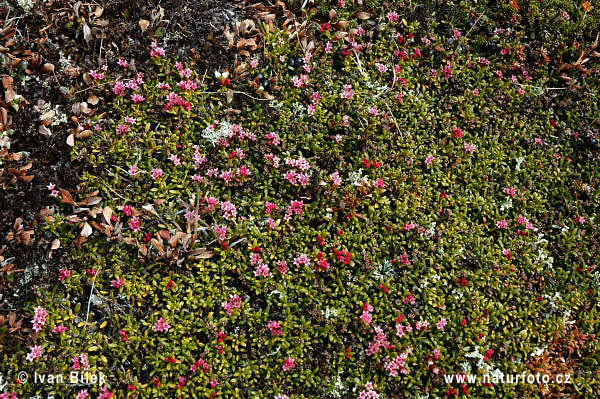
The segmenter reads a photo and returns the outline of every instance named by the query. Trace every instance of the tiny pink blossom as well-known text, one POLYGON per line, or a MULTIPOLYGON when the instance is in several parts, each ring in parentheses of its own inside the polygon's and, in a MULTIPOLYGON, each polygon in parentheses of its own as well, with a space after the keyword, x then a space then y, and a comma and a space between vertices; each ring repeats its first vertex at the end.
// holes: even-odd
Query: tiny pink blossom
POLYGON ((30 353, 26 356, 27 361, 31 362, 36 359, 40 358, 42 355, 42 347, 40 346, 35 345, 30 347, 30 353))
POLYGON ((153 326, 153 331, 158 332, 168 332, 171 327, 172 326, 161 317, 158 320, 153 326))

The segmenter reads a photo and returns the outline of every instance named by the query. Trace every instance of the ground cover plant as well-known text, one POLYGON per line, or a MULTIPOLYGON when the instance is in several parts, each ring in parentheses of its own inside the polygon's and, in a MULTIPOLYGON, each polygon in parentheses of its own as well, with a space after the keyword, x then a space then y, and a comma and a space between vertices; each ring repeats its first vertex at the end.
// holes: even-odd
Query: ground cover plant
MULTIPOLYGON (((26 336, 13 335, 14 318, 3 329, 2 375, 17 376, 19 371, 64 374, 83 370, 107 375, 103 384, 47 384, 9 379, 0 398, 52 395, 56 397, 222 398, 291 398, 594 397, 599 394, 598 347, 600 230, 597 223, 600 200, 598 73, 598 8, 589 2, 392 2, 278 3, 280 19, 269 6, 254 6, 256 17, 237 29, 258 35, 241 43, 239 50, 256 46, 260 52, 243 54, 231 67, 206 68, 198 57, 176 57, 161 34, 146 40, 142 63, 116 56, 81 73, 87 102, 75 103, 66 142, 80 179, 76 189, 49 180, 44 195, 55 204, 39 214, 46 258, 61 250, 61 265, 22 307, 26 336), (471 384, 448 382, 443 376, 463 373, 496 376, 525 373, 570 374, 570 384, 471 384)), ((23 229, 15 224, 7 239, 23 241, 23 229)), ((0 159, 20 162, 7 148, 0 159)), ((21 177, 26 170, 12 167, 10 174, 21 177)), ((17 177, 6 182, 9 189, 19 183, 17 177)))

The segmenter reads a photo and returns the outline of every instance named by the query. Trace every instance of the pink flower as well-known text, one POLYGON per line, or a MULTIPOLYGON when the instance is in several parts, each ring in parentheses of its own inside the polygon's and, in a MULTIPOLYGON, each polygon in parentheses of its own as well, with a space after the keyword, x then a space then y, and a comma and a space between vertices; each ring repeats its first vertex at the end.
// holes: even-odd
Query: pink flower
POLYGON ((372 321, 372 317, 370 313, 366 311, 363 311, 360 317, 363 322, 367 325, 369 325, 372 321))
POLYGON ((505 194, 511 197, 514 197, 516 194, 516 189, 512 187, 506 187, 508 188, 504 188, 503 191, 505 194))
POLYGON ((138 172, 137 165, 133 164, 135 165, 131 165, 128 171, 128 174, 131 176, 136 176, 138 172))
POLYGON ((229 220, 235 218, 237 214, 237 212, 236 207, 230 202, 226 201, 221 203, 221 211, 223 212, 223 216, 224 218, 229 220))
POLYGON ((277 262, 277 269, 280 273, 285 274, 287 273, 288 269, 288 265, 286 261, 281 260, 277 262))
POLYGON ((271 218, 268 218, 266 222, 267 222, 267 227, 268 225, 269 229, 275 229, 277 225, 276 224, 275 220, 271 218))
POLYGON ((59 275, 58 280, 62 282, 63 281, 68 277, 70 277, 71 273, 71 271, 67 269, 62 269, 59 271, 59 275))
POLYGON ((233 310, 241 307, 241 298, 237 295, 232 295, 229 302, 226 302, 222 303, 222 305, 228 315, 231 315, 233 312, 233 310))
POLYGON ((164 174, 163 170, 159 168, 153 168, 151 172, 151 173, 153 180, 156 180, 163 176, 164 174))
POLYGON ((127 87, 124 82, 120 81, 116 81, 113 86, 113 88, 112 90, 114 94, 119 96, 122 97, 124 96, 125 92, 125 91, 127 87))
POLYGON ((354 94, 354 92, 349 84, 345 84, 347 85, 344 85, 344 91, 342 94, 342 98, 345 99, 349 100, 353 98, 354 94))
POLYGON ((476 146, 470 143, 464 143, 464 145, 463 145, 466 152, 471 153, 472 153, 476 150, 476 146))
POLYGON ((332 180, 332 184, 335 186, 339 186, 341 183, 341 179, 338 172, 334 172, 334 173, 330 175, 330 176, 332 180))
POLYGON ((437 329, 439 330, 443 330, 447 323, 447 322, 445 318, 441 318, 436 324, 437 329))
POLYGON ((367 382, 365 385, 365 389, 359 393, 357 399, 379 399, 379 394, 373 389, 373 385, 372 382, 367 382))
POLYGON ((325 51, 328 55, 329 54, 332 52, 333 48, 333 44, 331 42, 327 42, 325 47, 325 51))
POLYGON ((124 285, 125 281, 124 282, 123 278, 119 278, 115 280, 112 280, 110 285, 115 288, 119 288, 124 285))
POLYGON ((141 224, 139 218, 137 217, 132 217, 128 224, 131 229, 135 231, 140 231, 141 224))
POLYGON ((277 209, 277 205, 274 203, 267 201, 265 203, 266 210, 265 208, 265 214, 270 214, 273 210, 277 209))
POLYGON ((227 230, 227 226, 220 226, 216 225, 212 227, 216 234, 217 233, 219 240, 224 241, 226 238, 227 230))
POLYGON ((496 222, 496 226, 500 229, 507 229, 508 227, 508 223, 506 219, 503 219, 496 222))
POLYGON ((436 158, 431 154, 427 156, 425 162, 427 165, 431 165, 433 161, 436 158))
POLYGON ((404 230, 409 231, 415 228, 416 226, 417 225, 411 222, 409 223, 405 223, 404 228, 404 230))
POLYGON ((181 164, 181 160, 180 159, 176 154, 172 154, 169 158, 172 162, 174 166, 177 166, 181 164))
POLYGON ((161 317, 158 320, 152 327, 153 331, 158 332, 168 332, 171 327, 172 326, 161 317))
POLYGON ((33 322, 32 320, 33 326, 33 330, 37 332, 41 331, 42 327, 45 325, 46 321, 46 317, 48 316, 48 312, 43 308, 39 306, 35 309, 34 313, 33 322))
POLYGON ((434 358, 434 359, 438 360, 441 353, 439 349, 437 348, 435 348, 433 352, 434 358))
POLYGON ((128 125, 119 124, 118 126, 117 124, 117 133, 120 135, 126 134, 130 129, 130 126, 128 125))
POLYGON ((30 353, 26 356, 27 361, 31 362, 36 359, 40 358, 42 355, 42 347, 40 346, 35 345, 31 347, 30 348, 30 353))
POLYGON ((113 397, 113 393, 108 390, 107 386, 104 386, 102 389, 101 393, 98 397, 97 399, 109 399, 113 397))
POLYGON ((270 276, 270 272, 268 266, 267 267, 264 263, 260 263, 256 269, 254 273, 257 277, 261 276, 264 277, 268 277, 270 276))
POLYGON ((118 65, 124 68, 127 68, 129 64, 128 65, 128 61, 124 60, 123 58, 119 58, 118 63, 118 65))
POLYGON ((68 328, 62 325, 57 325, 59 326, 55 326, 52 331, 55 334, 60 334, 64 333, 67 329, 68 328))
POLYGON ((398 21, 399 17, 399 15, 395 12, 389 12, 387 15, 387 19, 392 23, 394 23, 398 21))
POLYGON ((145 97, 136 93, 131 96, 131 100, 136 104, 140 103, 144 101, 145 101, 145 97))
POLYGON ((279 321, 272 321, 272 320, 268 322, 267 327, 270 331, 272 335, 281 335, 282 333, 281 329, 281 325, 279 321))
POLYGON ((383 74, 383 73, 387 72, 387 68, 388 69, 386 65, 379 63, 377 63, 376 66, 379 72, 383 74))
POLYGON ((453 40, 457 40, 458 38, 462 36, 462 34, 460 30, 454 29, 452 32, 452 36, 453 40))
POLYGON ((85 389, 83 389, 79 391, 76 397, 76 399, 85 399, 89 397, 89 394, 87 390, 85 389))
POLYGON ((298 267, 302 265, 304 265, 309 266, 311 262, 307 255, 305 254, 299 254, 294 260, 294 264, 298 267))
POLYGON ((295 367, 295 359, 291 357, 289 357, 284 360, 283 369, 283 371, 288 371, 295 367))
POLYGON ((165 55, 165 50, 161 47, 158 46, 156 42, 152 42, 151 47, 150 56, 154 58, 155 57, 161 57, 165 55))

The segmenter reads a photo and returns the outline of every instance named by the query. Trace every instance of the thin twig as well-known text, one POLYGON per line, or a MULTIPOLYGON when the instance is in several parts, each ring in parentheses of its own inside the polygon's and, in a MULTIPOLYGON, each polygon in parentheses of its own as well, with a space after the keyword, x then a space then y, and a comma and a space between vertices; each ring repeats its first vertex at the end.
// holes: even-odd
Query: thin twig
POLYGON ((464 37, 466 38, 471 31, 475 26, 484 14, 483 12, 482 12, 475 22, 473 24, 469 30, 465 35, 464 37))
POLYGON ((95 283, 96 278, 100 271, 101 267, 99 264, 97 272, 95 273, 93 278, 92 285, 89 298, 88 300, 86 316, 85 324, 84 327, 84 331, 87 327, 90 307, 91 301, 93 294, 95 283))

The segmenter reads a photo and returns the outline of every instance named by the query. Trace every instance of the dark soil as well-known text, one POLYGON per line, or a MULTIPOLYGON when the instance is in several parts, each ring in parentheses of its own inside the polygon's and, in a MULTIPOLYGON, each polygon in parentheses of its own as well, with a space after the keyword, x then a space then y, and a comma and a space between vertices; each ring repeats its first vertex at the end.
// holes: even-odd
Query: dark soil
POLYGON ((65 140, 76 124, 70 120, 50 128, 53 135, 47 136, 38 133, 38 112, 33 108, 42 101, 58 108, 71 119, 71 106, 78 101, 85 101, 87 96, 83 73, 104 64, 113 69, 118 58, 125 58, 138 70, 143 71, 151 41, 155 40, 165 47, 169 55, 181 57, 192 56, 200 68, 225 70, 232 67, 237 55, 228 48, 223 32, 227 25, 234 26, 236 21, 242 20, 241 10, 230 1, 154 0, 142 2, 118 0, 99 2, 103 7, 101 16, 94 15, 96 8, 83 3, 75 12, 73 3, 65 0, 49 0, 26 16, 16 4, 4 5, 0 17, 4 24, 14 23, 17 31, 12 38, 16 41, 10 48, 29 49, 37 61, 28 65, 29 72, 1 66, 2 74, 15 78, 15 91, 28 101, 16 112, 9 108, 9 127, 15 131, 10 137, 12 152, 26 151, 29 155, 16 164, 4 165, 0 167, 20 167, 31 161, 32 167, 27 172, 35 177, 28 183, 20 181, 0 190, 0 269, 10 262, 18 272, 4 279, 0 271, 0 314, 14 311, 21 317, 28 319, 30 315, 21 308, 41 288, 57 281, 58 271, 71 261, 63 248, 53 252, 52 260, 47 258, 50 240, 41 229, 40 210, 57 204, 47 187, 50 183, 69 191, 77 191, 80 176, 85 168, 84 164, 71 162, 70 149, 65 140), (33 229, 35 233, 31 245, 6 240, 17 218, 21 218, 24 230, 33 229), (88 42, 83 38, 82 17, 92 25, 94 38, 88 42), (61 65, 61 58, 80 70, 75 75, 67 73, 61 65), (39 67, 45 63, 53 64, 55 68, 53 73, 43 73, 39 67), (152 22, 143 33, 139 22, 142 18, 152 22), (93 25, 96 20, 107 20, 108 24, 104 26, 93 25), (28 80, 22 85, 18 78, 29 74, 28 80))

